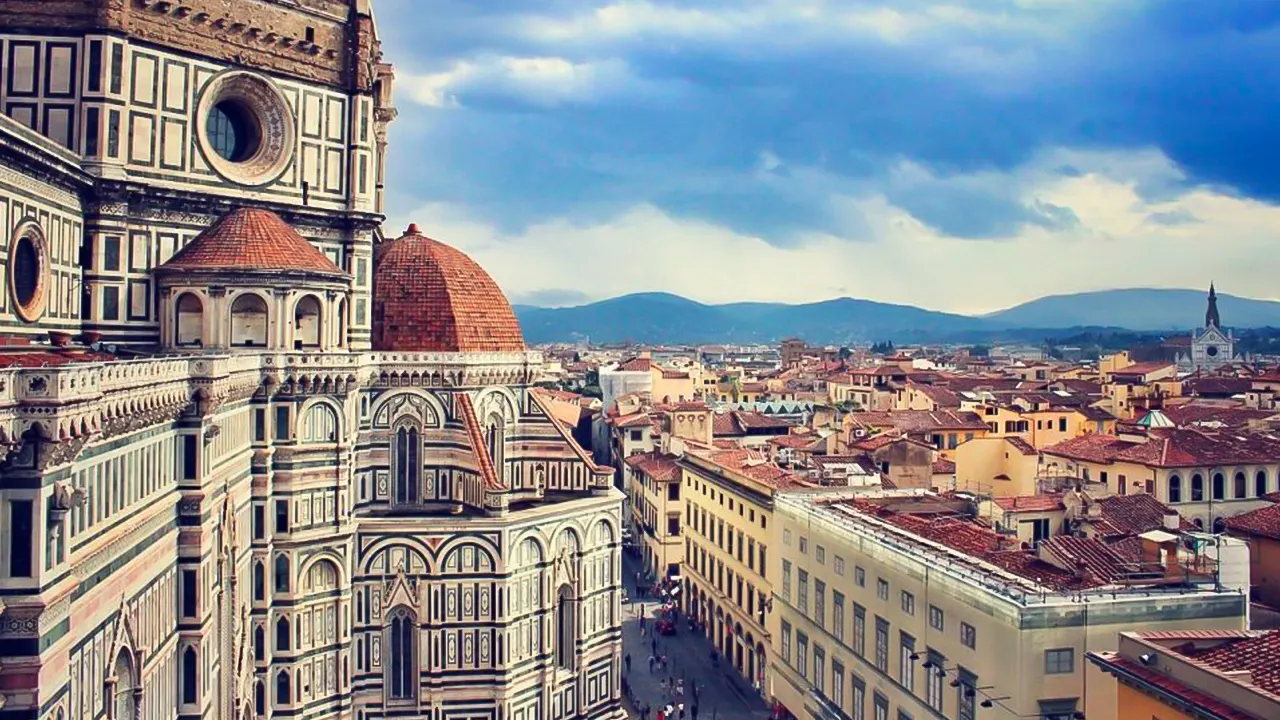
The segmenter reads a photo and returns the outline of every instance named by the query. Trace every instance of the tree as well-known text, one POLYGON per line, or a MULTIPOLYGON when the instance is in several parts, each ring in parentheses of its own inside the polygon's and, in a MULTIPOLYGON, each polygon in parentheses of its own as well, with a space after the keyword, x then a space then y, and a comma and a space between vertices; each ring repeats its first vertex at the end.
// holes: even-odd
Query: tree
POLYGON ((837 356, 839 360, 843 361, 848 359, 854 355, 852 351, 848 346, 844 346, 839 349, 837 356))

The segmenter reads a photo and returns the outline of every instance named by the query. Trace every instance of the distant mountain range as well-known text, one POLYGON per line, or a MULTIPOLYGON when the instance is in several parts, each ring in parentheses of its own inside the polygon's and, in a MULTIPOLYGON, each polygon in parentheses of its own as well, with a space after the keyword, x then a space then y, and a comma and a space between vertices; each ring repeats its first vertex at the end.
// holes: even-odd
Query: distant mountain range
MULTIPOLYGON (((1036 332, 1081 328, 1105 328, 1174 333, 1186 332, 1202 324, 1206 303, 1204 291, 1171 289, 1120 289, 1075 294, 1048 296, 983 316, 970 316, 860 299, 841 298, 810 304, 744 303, 709 305, 668 293, 633 294, 573 307, 552 308, 518 305, 514 308, 530 344, 587 340, 602 344, 632 341, 644 343, 771 342, 795 335, 813 343, 836 344, 864 341, 948 341, 965 342, 1004 337, 1037 337, 1036 332)), ((1219 306, 1224 325, 1231 327, 1280 327, 1280 302, 1219 295, 1219 306)))

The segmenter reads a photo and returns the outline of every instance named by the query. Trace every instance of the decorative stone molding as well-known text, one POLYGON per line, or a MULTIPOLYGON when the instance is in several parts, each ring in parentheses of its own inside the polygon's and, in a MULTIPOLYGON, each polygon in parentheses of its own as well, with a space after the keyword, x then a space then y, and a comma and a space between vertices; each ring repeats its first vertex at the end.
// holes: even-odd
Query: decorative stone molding
POLYGON ((229 70, 213 77, 202 92, 196 111, 197 144, 209 165, 224 179, 240 185, 258 187, 270 184, 280 177, 293 159, 296 146, 296 121, 288 101, 280 89, 268 79, 253 73, 229 70), (255 147, 248 158, 239 161, 223 157, 214 148, 208 134, 208 118, 219 105, 232 105, 242 112, 249 122, 255 123, 255 147))

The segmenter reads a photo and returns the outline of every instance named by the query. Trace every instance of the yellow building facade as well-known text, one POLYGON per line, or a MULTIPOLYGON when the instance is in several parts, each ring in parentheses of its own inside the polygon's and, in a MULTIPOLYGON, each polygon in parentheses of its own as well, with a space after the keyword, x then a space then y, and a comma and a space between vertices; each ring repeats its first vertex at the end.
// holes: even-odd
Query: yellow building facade
POLYGON ((655 577, 672 577, 679 574, 685 548, 682 538, 684 531, 681 472, 674 459, 656 452, 633 455, 624 462, 632 470, 631 505, 634 526, 638 529, 637 541, 640 546, 645 569, 655 577))
MULTIPOLYGON (((1121 629, 1243 629, 1246 601, 1237 593, 1214 589, 1211 577, 1199 586, 1174 590, 1146 587, 1143 592, 1058 590, 909 532, 873 514, 863 514, 825 495, 820 503, 802 493, 781 493, 775 497, 774 535, 779 538, 768 572, 776 580, 768 630, 772 641, 767 692, 799 718, 827 720, 887 718, 1068 717, 1083 711, 1090 720, 1115 720, 1115 697, 1096 668, 1086 671, 1084 653, 1112 646, 1121 629)), ((902 491, 880 491, 882 502, 925 502, 923 493, 913 500, 902 491)), ((849 490, 850 498, 868 499, 876 494, 849 490)))
POLYGON ((758 689, 765 687, 769 640, 767 626, 772 590, 768 569, 773 543, 772 526, 773 496, 777 489, 795 484, 772 464, 755 463, 756 454, 746 450, 715 451, 689 450, 681 459, 687 528, 685 540, 682 596, 686 613, 705 626, 704 632, 725 660, 725 664, 758 689))

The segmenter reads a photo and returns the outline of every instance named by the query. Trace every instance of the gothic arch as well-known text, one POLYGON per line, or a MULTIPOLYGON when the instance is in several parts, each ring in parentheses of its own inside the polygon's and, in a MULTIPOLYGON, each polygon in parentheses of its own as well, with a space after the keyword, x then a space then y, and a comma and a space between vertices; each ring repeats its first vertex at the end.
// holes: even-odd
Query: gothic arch
POLYGON ((618 536, 616 529, 608 519, 601 518, 592 526, 592 549, 597 550, 611 546, 615 541, 618 536))
POLYGON ((495 556, 487 549, 478 543, 464 541, 453 545, 448 551, 443 554, 439 567, 440 573, 469 573, 478 572, 483 573, 496 571, 497 567, 495 556))
POLYGON ((321 557, 310 561, 300 575, 304 584, 303 589, 308 592, 315 591, 322 591, 339 590, 343 587, 342 578, 342 573, 338 564, 328 557, 321 557))
POLYGON ((417 388, 405 387, 392 392, 385 392, 376 398, 370 410, 373 428, 390 428, 401 415, 407 415, 418 418, 423 428, 440 428, 448 416, 443 405, 438 398, 431 393, 417 388))
POLYGON ((518 420, 520 403, 515 393, 508 388, 499 386, 485 389, 476 395, 473 403, 475 408, 477 417, 486 418, 495 413, 502 418, 508 428, 514 426, 518 420))
POLYGON ((405 561, 408 574, 415 575, 433 572, 434 568, 429 559, 430 553, 419 539, 407 537, 396 537, 392 538, 380 538, 362 550, 360 567, 362 575, 373 575, 394 574, 398 569, 397 554, 405 561))
POLYGON ((316 397, 308 400, 302 405, 298 415, 301 419, 300 428, 300 440, 304 443, 338 443, 344 438, 344 413, 341 406, 329 399, 316 397))

